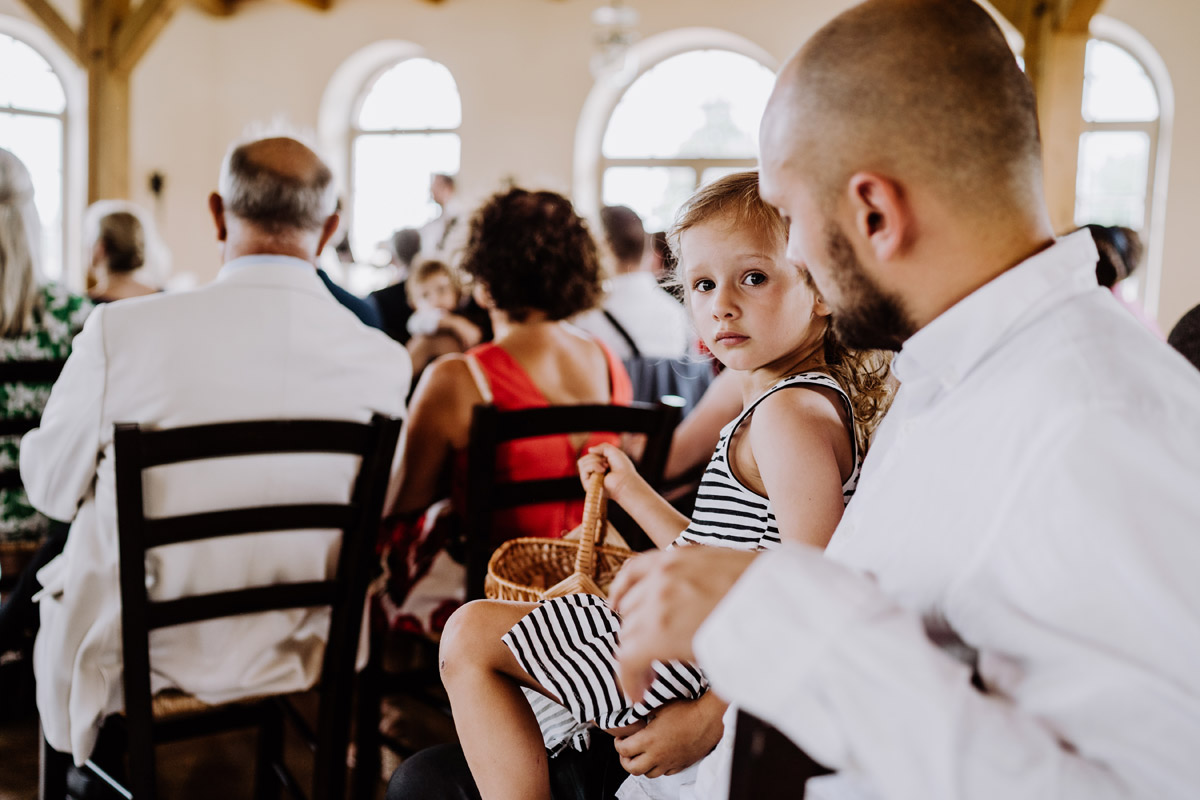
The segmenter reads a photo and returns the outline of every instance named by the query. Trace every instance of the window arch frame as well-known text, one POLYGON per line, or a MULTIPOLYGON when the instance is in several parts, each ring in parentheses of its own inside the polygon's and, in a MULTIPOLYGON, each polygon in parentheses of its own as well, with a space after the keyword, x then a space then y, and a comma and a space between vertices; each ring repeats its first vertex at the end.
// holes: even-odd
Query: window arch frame
POLYGON ((1146 249, 1142 267, 1134 276, 1139 285, 1138 300, 1146 314, 1153 318, 1157 316, 1161 292, 1163 243, 1165 236, 1166 199, 1174 112, 1174 89, 1165 63, 1148 40, 1127 24, 1103 15, 1097 15, 1090 21, 1088 37, 1118 47, 1127 54, 1144 70, 1156 95, 1159 108, 1158 119, 1151 121, 1092 122, 1083 118, 1082 102, 1079 110, 1080 138, 1088 132, 1143 132, 1149 136, 1144 222, 1141 234, 1146 249))
POLYGON ((698 186, 705 168, 736 167, 755 168, 757 159, 683 157, 679 158, 607 158, 603 152, 603 140, 614 111, 627 90, 649 70, 672 57, 693 51, 716 50, 730 52, 750 58, 774 73, 778 71, 778 62, 768 51, 748 39, 724 30, 709 28, 680 28, 650 36, 631 45, 628 52, 637 61, 637 70, 626 83, 615 84, 603 77, 597 79, 585 101, 576 130, 573 195, 577 210, 585 216, 596 216, 603 205, 603 174, 609 167, 665 167, 680 166, 694 168, 698 186))
MULTIPOLYGON (((417 43, 404 40, 383 40, 367 45, 350 56, 338 67, 325 89, 318 114, 318 141, 322 149, 330 156, 332 169, 343 201, 344 226, 349 229, 355 214, 356 190, 353 179, 355 143, 360 136, 451 134, 458 135, 461 149, 463 121, 456 128, 433 128, 369 130, 360 129, 358 119, 362 106, 378 79, 389 70, 406 61, 424 58, 439 64, 454 74, 445 60, 439 58, 417 43)), ((461 107, 462 94, 454 77, 461 107)))
POLYGON ((59 119, 62 128, 61 167, 61 226, 59 233, 61 247, 60 274, 53 278, 43 270, 43 278, 57 282, 77 291, 82 291, 84 258, 82 239, 83 211, 86 204, 87 158, 87 109, 86 74, 74 58, 60 47, 47 32, 35 24, 4 14, 0 14, 0 34, 10 37, 26 45, 46 61, 62 86, 65 99, 65 109, 60 113, 3 107, 3 113, 59 119))

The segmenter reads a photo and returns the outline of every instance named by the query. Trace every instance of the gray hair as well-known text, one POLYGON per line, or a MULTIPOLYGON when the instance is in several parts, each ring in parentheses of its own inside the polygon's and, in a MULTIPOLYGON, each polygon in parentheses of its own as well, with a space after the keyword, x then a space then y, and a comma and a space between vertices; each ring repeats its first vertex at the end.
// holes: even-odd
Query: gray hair
POLYGON ((311 180, 305 181, 291 175, 281 174, 255 161, 247 152, 257 141, 239 143, 230 149, 222 164, 218 188, 227 212, 259 227, 269 234, 276 235, 294 231, 310 231, 320 229, 336 209, 337 197, 332 173, 326 165, 318 160, 318 166, 311 180))
POLYGON ((40 221, 33 200, 33 187, 30 175, 23 163, 7 150, 0 149, 0 337, 11 338, 27 333, 33 325, 33 312, 39 301, 40 276, 37 267, 40 236, 40 221))

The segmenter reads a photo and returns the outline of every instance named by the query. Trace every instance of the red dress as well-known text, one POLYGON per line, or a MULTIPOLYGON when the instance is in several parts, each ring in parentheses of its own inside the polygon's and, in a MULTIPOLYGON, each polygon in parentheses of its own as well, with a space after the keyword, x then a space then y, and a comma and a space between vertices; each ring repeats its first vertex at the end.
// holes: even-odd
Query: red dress
MULTIPOLYGON (((501 444, 498 449, 495 469, 498 482, 561 478, 577 475, 577 460, 590 448, 602 443, 620 444, 619 436, 609 433, 592 433, 578 451, 573 447, 568 434, 517 440, 501 444)), ((468 356, 474 357, 481 368, 492 394, 492 404, 501 411, 534 408, 547 408, 551 405, 517 361, 502 347, 494 343, 485 343, 468 351, 468 356)), ((496 513, 493 518, 492 539, 494 544, 519 536, 560 537, 581 523, 584 503, 580 500, 525 506, 496 513)), ((598 342, 605 352, 610 376, 610 405, 629 405, 632 401, 632 387, 624 366, 603 343, 598 342)), ((465 508, 466 451, 459 451, 455 457, 454 505, 456 509, 465 508)))
MULTIPOLYGON (((378 598, 389 628, 413 631, 440 632, 450 614, 463 602, 465 579, 464 568, 443 551, 453 518, 466 507, 466 450, 454 453, 451 499, 437 502, 416 522, 385 521, 381 540, 388 571, 387 590, 378 598)), ((496 475, 499 480, 531 480, 576 476, 578 458, 599 443, 619 444, 619 436, 604 433, 591 434, 580 449, 574 448, 567 434, 506 442, 497 449, 496 475)), ((469 350, 487 385, 480 390, 500 410, 545 408, 551 405, 516 360, 499 345, 490 342, 469 350)), ((519 536, 558 538, 582 522, 583 500, 520 507, 495 514, 490 534, 494 544, 519 536)), ((609 371, 610 405, 629 405, 632 401, 632 386, 624 366, 603 343, 597 342, 604 349, 609 371)))

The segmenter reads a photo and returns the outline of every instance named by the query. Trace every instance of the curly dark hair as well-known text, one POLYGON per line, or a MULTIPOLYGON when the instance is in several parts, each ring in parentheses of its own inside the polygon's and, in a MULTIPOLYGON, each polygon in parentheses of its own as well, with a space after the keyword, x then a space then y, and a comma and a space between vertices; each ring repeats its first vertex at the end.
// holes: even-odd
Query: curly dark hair
POLYGON ((487 289, 497 309, 516 321, 523 321, 533 312, 543 312, 552 320, 561 320, 595 306, 601 297, 600 264, 597 248, 585 222, 576 212, 568 199, 557 193, 514 188, 490 198, 473 216, 461 269, 478 281, 487 289))

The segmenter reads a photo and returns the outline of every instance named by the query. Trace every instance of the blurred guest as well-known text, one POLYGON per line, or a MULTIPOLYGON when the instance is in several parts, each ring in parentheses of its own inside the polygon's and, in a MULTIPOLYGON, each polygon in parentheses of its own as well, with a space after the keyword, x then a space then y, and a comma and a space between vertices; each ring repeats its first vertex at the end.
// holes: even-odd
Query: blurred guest
POLYGON ((465 317, 457 313, 461 300, 460 287, 452 270, 441 261, 424 261, 415 268, 405 284, 409 302, 414 310, 407 323, 410 338, 406 345, 412 358, 414 375, 418 377, 433 359, 446 354, 463 352, 481 342, 481 330, 465 317))
POLYGON ((601 339, 623 359, 638 355, 653 357, 683 357, 688 350, 691 325, 684 307, 661 288, 652 271, 647 257, 647 237, 641 220, 635 212, 624 206, 605 206, 600 215, 605 241, 614 259, 613 275, 606 285, 607 295, 601 308, 582 314, 574 320, 576 324, 601 339))
MULTIPOLYGON (((465 578, 462 567, 443 552, 452 526, 435 524, 448 510, 451 523, 465 508, 466 451, 473 407, 485 402, 502 410, 588 403, 629 404, 632 390, 621 362, 599 341, 563 321, 595 304, 599 296, 599 256, 588 229, 566 198, 554 193, 512 189, 489 200, 472 219, 462 270, 474 280, 474 294, 490 315, 497 339, 460 355, 443 356, 427 368, 413 397, 399 471, 390 495, 391 522, 386 532, 391 583, 384 604, 393 627, 438 630, 463 597, 465 578)), ((576 459, 590 446, 617 441, 615 436, 582 434, 543 437, 503 444, 496 464, 499 480, 547 479, 574 476, 576 459)), ((497 543, 515 535, 557 537, 580 523, 584 504, 580 501, 529 506, 496 515, 490 537, 497 543)))
POLYGON ((1141 321, 1143 325, 1161 339, 1166 339, 1157 323, 1147 315, 1138 303, 1128 300, 1123 296, 1120 286, 1140 265, 1145 251, 1139 233, 1127 227, 1089 224, 1084 227, 1091 233, 1099 255, 1096 267, 1097 283, 1111 291, 1116 299, 1141 321))
POLYGON ((153 294, 161 290, 139 280, 147 263, 147 235, 142 220, 131 210, 114 210, 100 216, 95 220, 90 255, 89 277, 91 286, 89 296, 96 304, 153 294))
POLYGON ((1198 368, 1200 368, 1200 304, 1187 312, 1174 326, 1167 338, 1167 342, 1198 368))
POLYGON ((430 188, 430 197, 440 208, 440 215, 424 225, 420 230, 421 242, 421 253, 425 258, 445 261, 456 266, 460 257, 467 226, 467 214, 457 199, 456 179, 453 175, 439 173, 431 175, 430 188))
MULTIPOLYGON (((33 186, 26 167, 10 152, 0 148, 0 362, 61 361, 70 354, 72 341, 93 306, 88 300, 40 279, 37 250, 40 239, 40 222, 33 201, 33 186)), ((12 555, 9 567, 31 558, 0 610, 0 652, 28 648, 38 621, 32 596, 39 588, 34 572, 63 549, 67 526, 50 520, 31 505, 24 489, 20 486, 0 486, 0 550, 12 555), (34 553, 37 543, 47 537, 45 544, 34 553)), ((0 420, 38 419, 50 395, 51 381, 21 380, 0 383, 0 420)), ((20 433, 0 436, 0 465, 9 470, 18 464, 20 433)))
POLYGON ((400 343, 406 343, 409 338, 407 322, 413 310, 408 300, 406 284, 413 262, 421 248, 421 235, 417 229, 407 228, 393 232, 390 242, 391 257, 390 266, 394 270, 395 280, 391 285, 371 293, 368 299, 374 302, 382 318, 384 332, 400 343))

